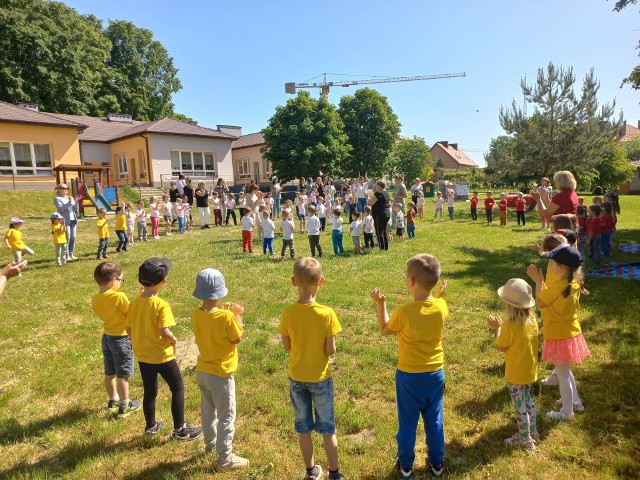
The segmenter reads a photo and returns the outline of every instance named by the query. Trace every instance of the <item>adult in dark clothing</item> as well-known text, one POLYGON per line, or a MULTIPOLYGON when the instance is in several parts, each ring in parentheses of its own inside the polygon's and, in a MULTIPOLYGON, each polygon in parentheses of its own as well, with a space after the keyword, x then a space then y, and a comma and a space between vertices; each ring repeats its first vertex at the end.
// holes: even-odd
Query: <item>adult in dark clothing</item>
POLYGON ((209 229, 210 215, 209 205, 208 203, 209 191, 205 187, 205 182, 200 182, 197 189, 195 191, 195 195, 196 205, 198 209, 200 221, 201 229, 209 229))
POLYGON ((380 179, 376 184, 374 194, 368 196, 368 205, 371 206, 375 229, 379 247, 382 250, 388 250, 387 226, 391 216, 391 209, 389 196, 386 190, 386 183, 380 179))
MULTIPOLYGON (((187 201, 189 206, 193 206, 194 200, 194 191, 191 179, 187 177, 185 180, 185 185, 183 188, 184 195, 187 197, 187 201)), ((189 212, 189 225, 193 227, 193 217, 190 209, 189 212)))

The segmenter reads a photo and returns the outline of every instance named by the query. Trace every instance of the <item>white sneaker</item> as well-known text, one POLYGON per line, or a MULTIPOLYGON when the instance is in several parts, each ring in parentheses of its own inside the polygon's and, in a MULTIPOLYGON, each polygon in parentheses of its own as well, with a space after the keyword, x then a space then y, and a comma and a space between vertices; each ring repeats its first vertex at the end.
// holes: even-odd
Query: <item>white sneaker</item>
POLYGON ((222 471, 228 471, 241 469, 249 467, 249 460, 232 453, 227 462, 223 463, 218 462, 218 468, 222 471))
POLYGON ((567 416, 561 411, 550 411, 546 413, 547 417, 553 420, 564 421, 573 421, 575 417, 574 413, 568 416, 567 416))
MULTIPOLYGON (((577 400, 579 401, 573 403, 573 408, 574 412, 576 412, 581 413, 585 411, 585 408, 581 400, 577 400)), ((555 400, 557 405, 562 405, 562 399, 555 400)))

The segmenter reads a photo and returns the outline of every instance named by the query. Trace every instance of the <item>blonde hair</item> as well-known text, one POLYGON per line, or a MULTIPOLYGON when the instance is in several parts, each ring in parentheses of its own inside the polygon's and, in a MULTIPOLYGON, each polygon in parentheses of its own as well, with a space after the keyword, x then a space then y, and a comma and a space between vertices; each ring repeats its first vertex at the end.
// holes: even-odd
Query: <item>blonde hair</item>
POLYGON ((410 258, 407 262, 407 275, 412 276, 419 285, 425 288, 432 288, 436 285, 440 278, 441 272, 440 264, 435 256, 428 254, 419 254, 410 258))
POLYGON ((314 258, 310 257, 303 257, 297 260, 293 266, 293 277, 299 286, 316 286, 322 277, 322 268, 320 262, 314 258))
POLYGON ((576 190, 577 184, 575 178, 571 172, 567 171, 559 171, 554 174, 554 182, 559 189, 564 191, 571 190, 576 190))
POLYGON ((558 214, 551 217, 551 223, 553 231, 556 231, 560 229, 571 230, 575 232, 577 230, 578 224, 577 216, 573 214, 558 214))
POLYGON ((504 301, 505 311, 506 317, 508 321, 512 322, 517 328, 529 328, 536 325, 536 318, 532 308, 526 308, 516 307, 505 302, 504 301))

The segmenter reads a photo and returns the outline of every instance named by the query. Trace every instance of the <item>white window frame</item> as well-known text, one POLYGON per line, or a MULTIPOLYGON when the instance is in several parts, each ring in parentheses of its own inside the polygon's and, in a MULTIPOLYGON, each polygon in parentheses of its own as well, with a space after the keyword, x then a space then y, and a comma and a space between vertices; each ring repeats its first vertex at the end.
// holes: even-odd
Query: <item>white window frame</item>
POLYGON ((54 163, 51 146, 50 144, 37 143, 2 141, 0 139, 0 143, 9 145, 8 146, 10 162, 10 166, 4 166, 0 167, 1 170, 11 170, 11 174, 7 173, 0 173, 0 176, 8 176, 12 174, 18 176, 30 176, 53 175, 53 165, 54 163), (29 145, 29 149, 31 164, 31 166, 26 167, 22 166, 18 167, 16 164, 14 148, 14 144, 24 144, 29 145), (38 167, 36 162, 35 145, 44 146, 48 147, 50 166, 48 167, 38 167))
POLYGON ((119 175, 119 179, 127 179, 128 177, 128 166, 127 157, 126 153, 118 153, 120 154, 116 154, 119 175))
POLYGON ((263 166, 262 164, 263 170, 263 178, 269 178, 269 177, 271 174, 271 166, 270 162, 267 159, 263 159, 263 166))
POLYGON ((195 150, 186 150, 170 150, 170 154, 176 152, 180 161, 180 169, 175 169, 171 165, 172 174, 175 175, 182 173, 186 175, 195 176, 217 176, 217 158, 216 153, 212 151, 195 150), (202 155, 203 169, 195 171, 194 169, 193 156, 194 152, 202 155), (182 168, 182 153, 188 153, 191 158, 191 169, 186 169, 182 168), (206 159, 207 154, 213 158, 213 170, 207 168, 206 159))
POLYGON ((241 158, 237 160, 238 176, 240 178, 250 178, 251 176, 251 168, 250 159, 248 158, 241 158))

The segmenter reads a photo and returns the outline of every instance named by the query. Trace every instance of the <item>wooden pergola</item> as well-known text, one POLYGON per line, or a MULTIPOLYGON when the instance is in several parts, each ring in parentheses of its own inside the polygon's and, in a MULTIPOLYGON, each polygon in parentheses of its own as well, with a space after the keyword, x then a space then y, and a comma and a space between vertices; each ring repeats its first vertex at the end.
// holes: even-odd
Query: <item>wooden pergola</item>
POLYGON ((104 186, 110 187, 110 176, 109 171, 111 167, 110 164, 95 164, 73 165, 68 165, 62 164, 54 167, 53 170, 56 174, 56 184, 67 183, 67 172, 71 172, 76 173, 78 177, 82 182, 86 183, 84 180, 84 174, 89 172, 94 174, 97 173, 100 184, 102 184, 103 178, 103 171, 106 170, 106 185, 104 186), (62 173, 62 179, 60 178, 62 173))

